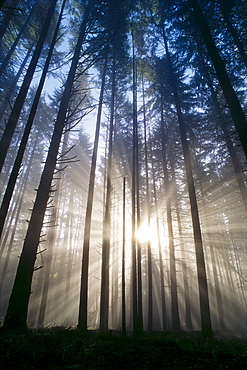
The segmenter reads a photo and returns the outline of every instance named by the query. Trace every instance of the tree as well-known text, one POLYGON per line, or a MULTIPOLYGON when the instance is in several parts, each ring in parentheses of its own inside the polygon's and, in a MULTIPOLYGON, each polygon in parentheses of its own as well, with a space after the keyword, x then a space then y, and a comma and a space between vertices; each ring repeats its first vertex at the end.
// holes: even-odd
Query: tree
MULTIPOLYGON (((13 13, 7 11, 4 17, 1 22, 0 31, 0 42, 13 16, 13 13)), ((11 1, 6 1, 4 5, 4 8, 8 8, 13 10, 14 11, 15 11, 17 6, 19 2, 19 0, 9 0, 11 1)))
POLYGON ((47 11, 47 16, 44 23, 42 30, 30 63, 21 87, 10 115, 3 135, 1 139, 0 146, 0 172, 1 172, 9 146, 21 112, 24 102, 36 68, 48 31, 56 5, 56 0, 52 0, 47 11))
POLYGON ((64 9, 65 4, 65 0, 64 0, 62 4, 61 10, 54 33, 52 41, 43 70, 37 90, 34 99, 28 119, 25 128, 23 135, 14 165, 11 172, 8 183, 1 206, 0 211, 0 238, 2 233, 3 228, 8 209, 14 189, 20 168, 26 146, 31 129, 40 98, 45 81, 48 70, 57 38, 64 9))
POLYGON ((66 114, 71 94, 77 66, 80 56, 81 45, 85 38, 86 28, 88 24, 92 9, 92 5, 95 5, 95 0, 90 0, 86 7, 75 50, 62 97, 48 153, 44 169, 41 178, 26 235, 18 267, 12 292, 10 297, 9 304, 4 323, 4 328, 14 328, 12 327, 26 328, 26 322, 29 297, 31 292, 31 285, 35 260, 47 203, 50 195, 52 179, 56 164, 57 156, 59 150, 60 142, 64 129, 66 114))
POLYGON ((226 3, 225 1, 221 0, 219 1, 220 5, 220 6, 224 19, 225 22, 230 31, 232 36, 241 56, 246 68, 247 68, 247 53, 246 53, 243 45, 239 37, 238 32, 234 26, 231 20, 231 11, 233 7, 233 5, 232 1, 226 3))
POLYGON ((236 93, 228 76, 224 63, 218 51, 206 22, 202 11, 197 0, 191 0, 191 2, 193 9, 195 20, 198 27, 199 28, 210 57, 214 66, 218 78, 227 103, 231 113, 232 118, 239 136, 239 139, 242 145, 246 158, 247 156, 247 137, 246 133, 247 129, 247 123, 245 115, 238 98, 236 93))
POLYGON ((171 292, 172 328, 173 331, 180 331, 180 324, 178 306, 177 286, 176 269, 176 265, 174 241, 173 227, 172 222, 171 199, 171 190, 168 172, 167 159, 166 143, 165 132, 165 127, 163 107, 163 97, 161 91, 161 126, 162 148, 162 162, 164 174, 164 181, 166 197, 166 210, 167 214, 168 234, 169 241, 170 261, 170 270, 171 288, 171 292))
POLYGON ((28 16, 20 30, 12 45, 4 59, 0 67, 0 76, 1 76, 9 62, 11 57, 13 54, 18 43, 27 27, 28 24, 33 14, 36 9, 35 5, 34 5, 31 10, 28 16))
POLYGON ((203 336, 212 336, 212 330, 210 314, 208 290, 207 283, 206 272, 203 248, 202 238, 200 225, 199 214, 193 177, 187 136, 184 124, 180 101, 177 89, 176 81, 173 70, 171 59, 168 48, 165 31, 164 24, 161 24, 165 48, 169 74, 176 108, 177 112, 180 135, 183 151, 185 168, 190 201, 195 245, 198 276, 199 294, 200 302, 201 322, 202 332, 203 336))
POLYGON ((100 330, 103 334, 108 331, 108 324, 109 302, 109 267, 110 245, 110 235, 111 225, 110 221, 111 213, 111 209, 112 175, 112 164, 113 142, 114 119, 115 103, 115 71, 116 65, 115 56, 113 55, 112 67, 111 96, 110 115, 109 138, 107 162, 107 173, 106 194, 103 227, 102 259, 101 288, 100 313, 100 330))
POLYGON ((79 312, 78 327, 84 331, 88 330, 87 329, 87 317, 88 287, 88 277, 89 255, 91 225, 91 221, 93 204, 94 187, 95 181, 96 164, 98 148, 100 129, 103 100, 105 86, 105 82, 107 66, 107 56, 105 59, 101 85, 100 95, 98 109, 96 125, 95 134, 94 145, 91 166, 90 172, 90 176, 88 188, 88 193, 85 223, 83 245, 82 269, 81 276, 81 284, 80 301, 79 312))

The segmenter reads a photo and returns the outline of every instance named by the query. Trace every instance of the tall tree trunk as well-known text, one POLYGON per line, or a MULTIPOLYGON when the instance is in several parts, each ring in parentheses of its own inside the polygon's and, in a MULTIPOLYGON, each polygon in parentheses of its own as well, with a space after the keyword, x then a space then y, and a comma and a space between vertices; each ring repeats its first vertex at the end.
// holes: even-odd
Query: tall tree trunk
MULTIPOLYGON (((149 233, 150 233, 150 222, 151 216, 150 207, 150 199, 149 182, 148 159, 147 135, 146 113, 145 98, 144 83, 143 70, 142 66, 142 76, 141 74, 142 82, 142 94, 143 112, 144 134, 144 142, 145 162, 145 166, 146 188, 146 212, 147 216, 149 233)), ((151 242, 150 238, 151 236, 150 234, 147 242, 148 260, 148 331, 152 333, 153 327, 153 299, 152 278, 152 259, 151 242)))
POLYGON ((16 182, 21 165, 25 150, 31 130, 38 105, 46 77, 57 38, 58 33, 61 21, 66 0, 64 0, 62 6, 58 21, 55 30, 46 61, 43 70, 37 90, 35 95, 29 115, 25 128, 23 135, 15 161, 11 173, 5 193, 3 199, 0 210, 0 239, 1 237, 3 228, 7 213, 16 182))
POLYGON ((115 60, 115 56, 113 56, 112 77, 111 99, 110 118, 109 141, 108 150, 107 173, 106 195, 105 204, 105 210, 103 224, 103 233, 102 256, 102 263, 101 286, 100 316, 100 331, 105 334, 108 330, 109 308, 109 269, 110 247, 110 238, 111 230, 110 226, 111 222, 110 218, 111 214, 111 200, 112 184, 111 186, 112 178, 112 163, 113 141, 114 122, 115 106, 115 71, 116 65, 115 60))
POLYGON ((174 241, 172 220, 171 201, 171 193, 167 163, 166 143, 165 132, 165 126, 163 108, 163 98, 161 92, 161 124, 162 146, 162 161, 164 176, 164 181, 166 196, 165 194, 166 202, 167 223, 168 229, 169 250, 170 268, 170 275, 171 293, 171 297, 172 329, 174 331, 180 331, 180 325, 178 305, 177 284, 176 269, 175 250, 174 241))
POLYGON ((15 13, 14 12, 19 2, 19 0, 11 0, 5 2, 4 7, 9 10, 5 15, 2 21, 1 20, 0 31, 0 43, 2 39, 5 32, 6 31, 10 21, 15 13), (12 12, 10 11, 11 9, 12 11, 12 12))
POLYGON ((126 221, 126 179, 127 178, 123 177, 123 231, 122 250, 122 335, 126 337, 126 308, 125 289, 125 241, 126 221))
POLYGON ((238 98, 236 93, 232 86, 230 79, 228 75, 223 61, 218 51, 209 29, 201 9, 199 5, 198 0, 191 0, 193 8, 195 19, 199 28, 210 57, 215 68, 216 73, 224 95, 227 103, 230 110, 231 116, 234 123, 241 143, 246 157, 247 159, 247 121, 245 115, 238 98))
POLYGON ((92 212, 94 192, 95 178, 97 156, 99 139, 101 119, 103 100, 105 85, 106 72, 107 68, 107 56, 105 60, 103 72, 102 77, 101 87, 97 117, 95 133, 94 145, 92 157, 90 173, 88 191, 87 206, 86 211, 84 232, 83 249, 82 265, 81 280, 80 301, 79 306, 79 311, 78 326, 81 330, 86 331, 87 329, 87 315, 88 293, 88 278, 89 258, 89 254, 92 212))
MULTIPOLYGON (((136 253, 136 152, 137 138, 136 140, 137 132, 137 111, 136 92, 134 88, 134 82, 133 85, 133 129, 132 152, 132 191, 131 195, 132 201, 132 238, 131 242, 132 250, 132 272, 131 270, 132 278, 132 305, 133 327, 133 334, 136 335, 138 334, 138 322, 137 299, 137 268, 136 264, 137 260, 136 253)), ((136 71, 134 53, 134 44, 133 47, 133 82, 135 79, 135 75, 136 71)), ((132 37, 133 40, 133 34, 132 37)))
POLYGON ((141 246, 139 242, 136 237, 136 233, 140 224, 139 192, 139 171, 138 144, 138 134, 137 111, 137 86, 136 65, 135 50, 133 38, 133 34, 132 33, 133 51, 133 138, 132 161, 132 287, 133 321, 133 335, 142 335, 143 331, 142 302, 142 287, 141 264, 141 246))
POLYGON ((54 130, 43 172, 41 178, 32 212, 22 250, 12 292, 10 298, 7 312, 3 326, 6 328, 12 328, 14 327, 25 328, 26 324, 28 304, 31 291, 31 285, 35 260, 46 207, 50 194, 51 184, 55 167, 61 139, 63 132, 66 115, 76 71, 77 66, 80 56, 81 47, 85 37, 86 28, 91 10, 96 0, 90 0, 84 14, 84 18, 80 30, 74 54, 72 60, 60 106, 56 121, 54 126, 54 130))
POLYGON ((207 83, 210 89, 212 101, 217 118, 221 128, 224 134, 224 137, 226 144, 231 160, 233 168, 236 178, 244 206, 247 213, 247 190, 244 181, 241 168, 233 145, 227 125, 226 119, 225 119, 217 97, 217 94, 214 88, 210 75, 208 68, 204 60, 202 53, 200 53, 200 57, 204 74, 206 78, 207 83))
MULTIPOLYGON (((23 202, 24 196, 24 191, 26 187, 28 179, 28 174, 31 166, 30 163, 25 172, 24 178, 22 183, 20 187, 20 189, 18 189, 18 198, 17 198, 15 206, 12 212, 13 212, 13 216, 15 215, 15 222, 14 220, 15 225, 12 229, 11 233, 11 237, 9 243, 6 253, 3 268, 1 273, 0 286, 0 295, 1 297, 1 292, 4 285, 5 280, 8 266, 11 255, 11 251, 13 250, 13 245, 15 233, 15 229, 17 225, 21 210, 21 206, 23 202)), ((2 244, 1 256, 4 251, 6 243, 5 240, 2 244)), ((12 217, 9 225, 11 228, 11 225, 12 217)), ((10 229, 6 231, 10 232, 10 229)), ((32 152, 31 156, 31 158, 33 154, 32 152)))
POLYGON ((35 9, 36 9, 36 4, 34 4, 25 22, 21 28, 11 47, 8 52, 3 61, 0 67, 0 76, 1 76, 7 66, 10 59, 13 54, 18 43, 23 34, 26 29, 31 17, 32 17, 33 14, 35 9))
POLYGON ((21 87, 8 120, 4 133, 1 139, 0 146, 0 172, 1 172, 9 146, 17 124, 19 117, 27 95, 28 91, 30 85, 38 62, 49 28, 55 9, 56 4, 56 0, 53 0, 48 8, 47 15, 37 44, 29 66, 21 87))
POLYGON ((154 166, 154 159, 153 159, 151 143, 150 144, 151 161, 152 169, 152 174, 153 190, 155 206, 155 210, 156 222, 158 237, 158 247, 159 259, 160 279, 161 297, 162 317, 162 328, 164 332, 167 328, 166 313, 166 305, 165 290, 164 273, 164 269, 162 252, 160 236, 160 228, 158 210, 158 203, 156 189, 155 173, 154 166))
MULTIPOLYGON (((50 280, 52 268, 52 263, 54 259, 53 256, 53 251, 55 246, 56 236, 59 232, 58 233, 55 227, 50 227, 47 238, 47 253, 46 258, 44 264, 44 269, 45 269, 44 273, 43 286, 41 287, 42 291, 41 300, 39 309, 38 320, 38 326, 40 327, 44 325, 47 306, 48 294, 50 284, 50 280)), ((61 198, 63 179, 63 175, 62 172, 60 177, 57 181, 56 191, 54 195, 53 205, 54 209, 52 216, 53 223, 58 223, 58 209, 60 202, 61 198)), ((62 153, 66 152, 68 143, 69 133, 68 131, 64 136, 63 141, 62 153)), ((58 171, 61 171, 63 165, 60 163, 58 171)), ((58 301, 56 299, 56 304, 58 301)))
POLYGON ((166 54, 170 78, 177 114, 184 159, 185 169, 189 194, 192 220, 194 237, 196 257, 199 292, 200 310, 202 334, 205 337, 210 337, 213 335, 212 330, 210 313, 209 302, 208 287, 207 282, 205 262, 202 239, 198 208, 193 177, 188 142, 182 113, 180 100, 177 89, 177 85, 169 52, 165 32, 164 26, 162 25, 166 54))
POLYGON ((230 13, 230 7, 227 1, 223 0, 221 0, 219 1, 224 20, 225 22, 228 27, 231 34, 238 49, 246 68, 247 68, 247 54, 240 39, 237 31, 235 27, 233 26, 230 13))
POLYGON ((172 180, 172 185, 174 189, 175 199, 175 205, 177 221, 179 237, 180 239, 181 254, 182 260, 182 265, 183 283, 184 289, 185 311, 185 320, 186 330, 192 331, 191 307, 190 300, 189 288, 188 275, 188 271, 186 261, 185 247, 184 244, 182 227, 180 213, 179 201, 178 197, 176 180, 175 175, 174 161, 172 158, 170 161, 171 166, 172 180))
POLYGON ((30 56, 33 48, 33 45, 31 45, 27 52, 25 57, 15 77, 11 83, 9 88, 0 107, 0 122, 1 122, 5 112, 6 112, 7 108, 14 93, 16 89, 17 83, 30 56))

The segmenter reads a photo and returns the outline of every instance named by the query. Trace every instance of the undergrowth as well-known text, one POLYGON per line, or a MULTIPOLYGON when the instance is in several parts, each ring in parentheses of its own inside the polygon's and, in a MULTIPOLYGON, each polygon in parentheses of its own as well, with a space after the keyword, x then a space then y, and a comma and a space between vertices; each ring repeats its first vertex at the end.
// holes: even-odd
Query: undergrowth
POLYGON ((199 336, 187 335, 146 335, 137 339, 131 336, 123 337, 118 333, 111 333, 104 335, 94 332, 82 333, 78 330, 69 330, 58 328, 60 329, 34 330, 28 330, 22 333, 0 332, 0 360, 1 368, 12 369, 99 369, 107 370, 112 369, 188 369, 243 370, 247 369, 247 340, 228 340, 224 338, 205 340, 199 336))

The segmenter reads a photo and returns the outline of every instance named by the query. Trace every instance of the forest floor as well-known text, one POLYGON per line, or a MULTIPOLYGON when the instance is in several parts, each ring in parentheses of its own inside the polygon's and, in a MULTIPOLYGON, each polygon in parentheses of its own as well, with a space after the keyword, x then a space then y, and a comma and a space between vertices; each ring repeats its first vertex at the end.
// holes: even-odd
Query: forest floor
POLYGON ((99 369, 103 370, 118 369, 145 369, 149 370, 154 369, 185 369, 243 370, 247 369, 247 338, 223 338, 204 340, 198 334, 184 335, 179 334, 147 335, 141 338, 135 338, 131 336, 123 337, 118 333, 113 333, 103 336, 96 332, 84 334, 77 330, 60 329, 28 330, 24 333, 0 332, 0 364, 2 369, 87 369, 99 369))

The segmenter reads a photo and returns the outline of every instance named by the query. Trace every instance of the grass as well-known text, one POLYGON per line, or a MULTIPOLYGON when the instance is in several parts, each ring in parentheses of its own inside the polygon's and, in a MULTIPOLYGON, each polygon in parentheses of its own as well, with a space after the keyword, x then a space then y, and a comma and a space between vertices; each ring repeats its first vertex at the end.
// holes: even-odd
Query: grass
POLYGON ((22 333, 0 332, 0 360, 1 368, 14 369, 98 369, 106 370, 115 369, 148 369, 186 369, 243 370, 247 369, 247 340, 227 340, 221 339, 203 340, 200 336, 192 335, 146 335, 142 338, 124 337, 116 333, 103 336, 96 332, 81 333, 77 330, 68 330, 61 328, 45 330, 28 330, 22 333))

